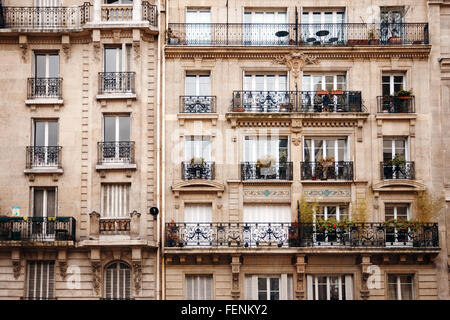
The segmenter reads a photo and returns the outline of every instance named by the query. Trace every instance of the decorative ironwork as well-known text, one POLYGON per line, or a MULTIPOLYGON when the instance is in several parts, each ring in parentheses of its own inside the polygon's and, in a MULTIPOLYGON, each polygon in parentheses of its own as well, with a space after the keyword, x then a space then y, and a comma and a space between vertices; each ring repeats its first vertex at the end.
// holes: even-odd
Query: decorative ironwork
POLYGON ((323 46, 382 45, 428 44, 428 23, 380 23, 376 24, 356 23, 332 23, 298 24, 256 23, 170 23, 168 27, 168 45, 177 45, 208 46, 222 45, 243 46, 323 46))
POLYGON ((142 20, 147 21, 149 21, 150 25, 155 26, 159 25, 158 24, 158 15, 157 6, 149 3, 148 1, 142 1, 142 20))
POLYGON ((377 96, 378 106, 378 112, 381 113, 415 113, 415 96, 403 96, 405 97, 397 96, 377 96))
POLYGON ((61 168, 61 153, 62 147, 58 146, 27 146, 26 149, 26 168, 29 169, 39 167, 52 167, 61 168))
POLYGON ((128 234, 130 231, 130 218, 124 218, 104 219, 103 218, 99 220, 99 230, 101 234, 128 234))
POLYGON ((99 94, 108 93, 135 93, 135 72, 99 72, 99 94))
POLYGON ((62 78, 28 78, 28 99, 45 98, 51 98, 62 99, 62 78))
POLYGON ((349 180, 349 181, 353 180, 353 161, 338 161, 336 162, 331 162, 329 166, 325 166, 320 162, 301 162, 301 180, 349 180))
POLYGON ((214 180, 215 178, 215 162, 207 162, 205 161, 200 164, 194 164, 190 162, 186 161, 187 162, 182 162, 181 168, 182 176, 182 180, 190 180, 197 179, 214 180))
POLYGON ((225 247, 259 247, 263 246, 282 247, 327 247, 331 246, 354 247, 439 247, 438 223, 425 223, 420 227, 414 230, 410 229, 403 232, 391 232, 381 223, 353 223, 349 226, 344 228, 337 227, 333 230, 320 230, 319 226, 313 223, 202 223, 171 223, 166 224, 166 247, 195 247, 202 246, 225 247))
POLYGON ((0 217, 0 240, 23 241, 75 241, 76 237, 76 220, 72 217, 0 217))
POLYGON ((297 112, 362 112, 361 91, 349 91, 335 90, 330 92, 326 91, 233 91, 232 112, 297 112))
POLYGON ((35 29, 38 30, 48 30, 81 29, 84 24, 90 21, 90 11, 91 3, 85 2, 82 6, 64 7, 3 7, 1 13, 3 22, 0 27, 5 28, 35 29))
POLYGON ((415 180, 415 167, 414 162, 406 161, 403 165, 394 165, 389 162, 380 162, 381 173, 381 177, 386 180, 389 179, 402 179, 415 180))
POLYGON ((112 163, 127 164, 135 164, 135 141, 120 141, 112 142, 98 142, 98 164, 112 163))
POLYGON ((216 113, 216 96, 180 96, 180 113, 216 113))
POLYGON ((243 162, 241 165, 241 179, 244 180, 293 180, 293 162, 285 162, 273 163, 268 167, 261 166, 257 163, 247 162, 243 162))

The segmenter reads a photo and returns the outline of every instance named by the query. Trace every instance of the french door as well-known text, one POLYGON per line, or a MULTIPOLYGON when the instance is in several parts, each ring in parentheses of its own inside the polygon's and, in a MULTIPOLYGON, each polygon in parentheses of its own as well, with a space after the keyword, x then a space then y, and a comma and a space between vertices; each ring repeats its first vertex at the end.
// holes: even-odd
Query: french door
POLYGON ((132 91, 131 66, 131 45, 126 44, 119 47, 104 47, 104 57, 103 92, 130 92, 132 91))
MULTIPOLYGON (((405 228, 398 229, 394 227, 387 227, 385 231, 386 233, 386 245, 400 246, 407 245, 412 245, 411 237, 409 235, 409 229, 403 229, 405 228)), ((409 204, 385 204, 385 221, 388 221, 394 219, 401 223, 401 221, 406 221, 410 219, 410 211, 409 204)))
POLYGON ((186 12, 186 43, 189 45, 207 45, 211 44, 212 37, 211 24, 211 13, 209 9, 188 9, 186 12))
POLYGON ((185 246, 211 246, 213 240, 212 227, 212 204, 185 204, 184 210, 185 232, 185 246))
POLYGON ((293 300, 293 282, 292 275, 288 274, 279 274, 277 275, 252 275, 246 276, 246 300, 293 300))
MULTIPOLYGON (((349 209, 348 205, 326 205, 322 206, 318 206, 315 213, 314 218, 315 222, 320 218, 324 220, 333 219, 339 221, 349 218, 349 209)), ((326 243, 338 245, 343 241, 348 241, 348 230, 341 230, 337 228, 337 232, 332 232, 325 230, 320 230, 315 223, 315 233, 314 241, 318 244, 322 245, 326 243), (338 231, 339 233, 339 238, 338 235, 338 231)))
POLYGON ((341 11, 302 11, 301 28, 302 41, 310 45, 322 43, 323 44, 341 44, 346 39, 344 26, 345 18, 345 12, 341 11))
POLYGON ((110 299, 125 300, 131 298, 131 268, 127 264, 120 262, 114 262, 105 268, 105 288, 104 290, 106 299, 110 299))
POLYGON ((286 73, 272 74, 266 73, 245 73, 243 81, 243 104, 246 111, 263 112, 279 112, 281 104, 282 106, 294 101, 290 101, 290 96, 286 94, 288 87, 288 79, 286 73))
POLYGON ((56 188, 32 188, 33 204, 33 218, 40 218, 33 221, 32 228, 33 237, 34 237, 40 240, 54 240, 55 236, 55 221, 47 219, 56 217, 57 205, 56 193, 56 188))
POLYGON ((59 65, 59 53, 41 53, 35 52, 34 57, 34 76, 33 97, 60 97, 59 65))
POLYGON ((32 153, 32 167, 58 167, 60 161, 59 157, 58 134, 58 121, 45 121, 35 120, 34 125, 32 153))
POLYGON ((314 112, 329 111, 341 111, 344 106, 342 105, 345 100, 343 94, 346 89, 346 74, 304 74, 302 80, 302 89, 304 92, 302 95, 302 105, 305 110, 304 111, 314 112), (341 93, 329 95, 334 91, 342 91, 341 93))
POLYGON ((380 23, 381 21, 380 30, 380 41, 385 44, 387 43, 400 44, 403 42, 404 32, 403 30, 404 26, 404 7, 382 7, 380 11, 380 23))
MULTIPOLYGON (((258 10, 256 11, 244 11, 244 45, 285 45, 289 44, 289 33, 287 27, 287 11, 270 11, 258 10)), ((291 35, 292 38, 295 35, 291 35)))
POLYGON ((353 300, 353 279, 351 275, 307 275, 307 300, 353 300))
POLYGON ((34 0, 34 8, 36 8, 34 19, 34 26, 38 28, 52 28, 57 27, 62 23, 61 11, 57 9, 61 7, 61 0, 34 0))
POLYGON ((131 161, 130 127, 130 116, 104 116, 104 132, 103 155, 103 162, 126 163, 131 161))

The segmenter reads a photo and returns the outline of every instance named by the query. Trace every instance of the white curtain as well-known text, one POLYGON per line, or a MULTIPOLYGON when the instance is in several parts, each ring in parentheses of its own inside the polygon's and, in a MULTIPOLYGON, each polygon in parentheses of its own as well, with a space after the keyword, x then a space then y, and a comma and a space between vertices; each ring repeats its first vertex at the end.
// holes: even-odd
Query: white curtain
POLYGON ((117 217, 128 217, 129 213, 129 190, 130 186, 126 184, 102 184, 102 205, 101 209, 102 217, 112 218, 117 217))
POLYGON ((244 222, 267 223, 291 223, 291 206, 288 204, 275 204, 277 205, 269 204, 245 204, 243 210, 244 222))
MULTIPOLYGON (((292 275, 288 274, 282 274, 280 275, 266 275, 262 276, 254 275, 247 275, 245 278, 245 296, 246 300, 258 300, 258 290, 259 292, 258 283, 258 278, 264 278, 262 279, 273 278, 279 278, 279 300, 293 300, 293 279, 292 275)), ((270 296, 270 290, 268 290, 268 296, 270 296)))
POLYGON ((206 161, 211 161, 211 138, 203 136, 186 136, 185 139, 185 161, 190 161, 194 157, 202 157, 206 161))
POLYGON ((270 156, 274 158, 278 163, 279 159, 279 137, 259 137, 251 136, 245 138, 244 143, 244 162, 255 162, 259 159, 265 158, 266 156, 270 156))
POLYGON ((185 218, 184 219, 185 223, 211 223, 212 221, 212 205, 210 204, 185 204, 185 208, 184 213, 185 218))
POLYGON ((213 300, 212 290, 213 292, 213 275, 186 275, 186 300, 213 300))
POLYGON ((61 0, 34 0, 34 6, 37 7, 57 7, 61 6, 61 0))

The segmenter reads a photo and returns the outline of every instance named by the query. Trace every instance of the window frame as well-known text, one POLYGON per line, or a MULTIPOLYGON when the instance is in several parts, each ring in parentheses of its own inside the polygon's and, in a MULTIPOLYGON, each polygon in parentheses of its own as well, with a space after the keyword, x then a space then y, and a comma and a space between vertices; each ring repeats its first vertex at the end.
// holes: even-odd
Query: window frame
POLYGON ((36 290, 31 295, 30 293, 31 287, 30 283, 32 279, 31 272, 31 264, 35 264, 35 274, 33 275, 35 284, 33 289, 37 289, 38 282, 37 276, 37 267, 40 266, 41 268, 41 278, 39 279, 40 285, 40 292, 42 289, 42 283, 44 279, 42 279, 43 271, 44 266, 47 266, 47 292, 44 298, 40 293, 40 298, 35 300, 49 300, 55 298, 55 260, 27 260, 26 281, 26 298, 36 298, 36 290), (50 269, 52 265, 53 270, 50 269), (50 287, 52 288, 50 291, 50 287))
POLYGON ((342 161, 351 161, 350 152, 350 137, 346 136, 342 137, 334 136, 326 137, 328 136, 302 136, 302 143, 303 146, 302 151, 302 158, 304 162, 316 162, 319 160, 315 158, 315 140, 322 140, 322 153, 326 159, 327 155, 327 145, 326 141, 329 140, 334 139, 334 149, 335 155, 339 155, 339 148, 338 141, 341 139, 345 139, 345 145, 344 160, 337 160, 335 156, 335 162, 342 161), (305 140, 311 140, 310 147, 310 159, 306 161, 305 151, 306 145, 305 140))
POLYGON ((211 94, 211 75, 209 71, 196 72, 188 71, 185 74, 185 87, 184 94, 187 96, 210 96, 211 94), (190 94, 187 92, 188 88, 187 81, 188 83, 188 78, 192 78, 195 77, 195 93, 194 95, 190 94), (208 78, 208 82, 209 86, 207 90, 201 89, 202 85, 200 79, 203 77, 208 78), (202 91, 207 91, 208 94, 200 94, 201 90, 202 91))
MULTIPOLYGON (((131 183, 122 183, 109 182, 105 183, 101 183, 100 188, 101 188, 100 199, 100 209, 101 219, 120 219, 129 218, 129 214, 131 210, 131 204, 132 200, 131 193, 131 183), (121 187, 125 189, 121 192, 126 192, 125 197, 126 204, 121 206, 117 205, 118 212, 117 210, 113 213, 116 215, 106 215, 105 201, 107 205, 111 201, 107 201, 110 197, 109 195, 111 191, 105 195, 105 186, 113 187, 111 186, 121 187), (124 210, 124 214, 120 216, 120 209, 124 210), (106 200, 104 199, 106 195, 106 200)), ((109 211, 108 209, 108 214, 109 214, 113 211, 111 207, 109 211)), ((118 199, 113 202, 119 201, 118 199)))
POLYGON ((132 270, 131 266, 126 262, 121 260, 117 260, 107 264, 104 268, 103 271, 104 280, 103 281, 104 288, 103 293, 104 298, 113 300, 117 299, 124 300, 128 300, 132 299, 132 286, 131 282, 132 282, 131 276, 132 270), (115 270, 112 272, 117 272, 116 276, 117 280, 117 292, 113 292, 113 277, 111 277, 111 294, 110 292, 111 297, 108 297, 107 286, 107 270, 115 270), (125 272, 124 281, 126 283, 120 284, 120 276, 120 271, 122 270, 128 270, 128 273, 125 272), (129 283, 128 292, 127 291, 126 281, 128 276, 129 283), (128 268, 121 269, 121 264, 125 265, 128 268), (118 298, 113 296, 118 293, 119 294, 118 298), (116 264, 116 268, 110 268, 116 264), (119 297, 122 293, 124 297, 119 297), (121 288, 120 286, 124 286, 121 288))
POLYGON ((389 286, 394 283, 389 282, 389 277, 391 276, 395 276, 396 278, 395 286, 396 286, 396 300, 402 301, 401 285, 400 278, 402 276, 410 276, 412 277, 410 285, 411 291, 411 301, 416 300, 416 286, 417 288, 416 279, 416 274, 414 273, 394 273, 388 272, 387 271, 385 280, 386 286, 386 300, 391 300, 389 294, 389 286))

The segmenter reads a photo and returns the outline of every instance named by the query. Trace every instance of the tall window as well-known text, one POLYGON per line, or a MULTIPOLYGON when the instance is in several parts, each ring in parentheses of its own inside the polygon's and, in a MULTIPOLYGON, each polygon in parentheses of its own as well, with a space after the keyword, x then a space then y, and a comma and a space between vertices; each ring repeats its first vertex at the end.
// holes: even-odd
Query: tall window
POLYGON ((204 9, 187 9, 186 16, 186 43, 196 45, 207 45, 211 43, 212 34, 211 33, 211 13, 209 7, 204 9))
POLYGON ((404 23, 404 19, 405 7, 380 7, 380 23, 381 21, 380 30, 380 39, 382 43, 388 42, 393 44, 397 43, 402 43, 401 38, 403 36, 402 24, 404 23), (393 40, 397 37, 400 38, 399 40, 393 40))
POLYGON ((347 219, 349 218, 349 214, 348 205, 328 205, 324 206, 318 206, 317 211, 315 215, 316 218, 321 218, 325 220, 330 219, 334 219, 338 220, 347 219))
POLYGON ((288 86, 287 81, 287 73, 274 73, 270 74, 258 73, 254 73, 246 72, 244 78, 244 91, 286 91, 288 86))
POLYGON ((385 96, 393 95, 397 92, 405 89, 405 75, 403 74, 391 74, 383 73, 382 78, 382 95, 385 96))
POLYGON ((101 187, 101 209, 102 217, 109 218, 118 218, 129 217, 130 207, 130 184, 104 183, 101 187))
POLYGON ((54 261, 29 261, 27 267, 27 298, 37 300, 54 299, 54 261))
POLYGON ((131 58, 131 44, 124 44, 121 46, 115 46, 111 47, 107 46, 104 48, 103 87, 103 92, 131 92, 133 88, 132 89, 131 58))
POLYGON ((103 145, 103 162, 127 162, 131 159, 130 132, 130 115, 123 115, 121 116, 104 116, 103 145))
POLYGON ((213 275, 186 275, 185 281, 186 285, 186 300, 213 300, 213 275))
POLYGON ((244 158, 244 162, 256 162, 265 158, 269 157, 277 162, 282 163, 289 161, 290 157, 288 143, 288 137, 278 137, 274 136, 272 137, 248 136, 244 138, 244 148, 243 152, 244 158))
POLYGON ((245 10, 244 15, 244 45, 263 45, 288 44, 289 40, 289 34, 287 28, 287 14, 286 10, 277 10, 270 9, 266 10, 245 10))
POLYGON ((384 138, 383 141, 383 160, 386 164, 387 163, 391 160, 393 160, 396 155, 401 157, 407 161, 409 159, 409 155, 407 147, 407 138, 403 137, 395 137, 393 138, 384 138))
POLYGON ((184 207, 184 217, 186 232, 189 235, 194 235, 191 237, 187 237, 185 245, 188 246, 211 246, 212 237, 211 233, 212 213, 212 203, 186 203, 184 207))
POLYGON ((32 165, 37 167, 42 166, 53 166, 57 167, 59 163, 58 128, 58 120, 39 120, 35 119, 33 123, 34 123, 33 137, 32 156, 32 165))
POLYGON ((246 300, 293 300, 293 288, 292 275, 288 274, 280 274, 278 275, 250 275, 246 276, 246 300))
POLYGON ((345 13, 343 9, 331 9, 333 10, 320 11, 316 10, 312 11, 303 11, 302 14, 301 24, 303 25, 301 29, 302 31, 302 40, 307 44, 317 44, 321 43, 338 44, 344 40, 345 36, 343 23, 345 22, 345 13), (318 31, 327 31, 322 34, 318 31))
POLYGON ((404 275, 388 274, 388 300, 414 300, 414 289, 413 291, 414 285, 413 286, 414 279, 414 275, 404 275))
MULTIPOLYGON (((399 221, 404 221, 410 219, 410 208, 409 204, 385 204, 385 221, 392 220, 390 219, 395 219, 399 221)), ((387 227, 385 233, 386 231, 386 240, 387 244, 394 245, 400 244, 401 245, 405 244, 409 244, 408 230, 402 229, 400 230, 396 228, 392 227, 387 227)))
POLYGON ((322 159, 333 158, 335 162, 340 161, 348 161, 349 157, 349 149, 348 145, 347 138, 305 138, 304 141, 303 153, 303 157, 304 161, 309 162, 316 162, 322 159))
POLYGON ((190 96, 209 96, 211 91, 210 86, 210 75, 208 74, 200 74, 188 73, 187 75, 186 73, 185 91, 185 95, 190 96))
POLYGON ((32 187, 33 203, 33 217, 45 217, 43 218, 51 217, 55 217, 57 209, 56 192, 56 188, 46 188, 32 187))
POLYGON ((33 96, 38 97, 59 97, 61 88, 60 89, 59 74, 59 53, 55 52, 51 53, 46 53, 34 52, 34 77, 33 96))
POLYGON ((346 74, 304 74, 303 76, 302 85, 303 91, 317 91, 326 90, 330 91, 335 90, 346 90, 346 74))
POLYGON ((131 299, 131 270, 130 266, 122 262, 114 262, 105 268, 105 299, 131 299))
POLYGON ((351 275, 307 275, 307 294, 308 300, 353 300, 353 280, 351 275))
POLYGON ((211 137, 207 136, 185 136, 185 160, 190 161, 194 158, 203 158, 204 161, 211 161, 211 137))

